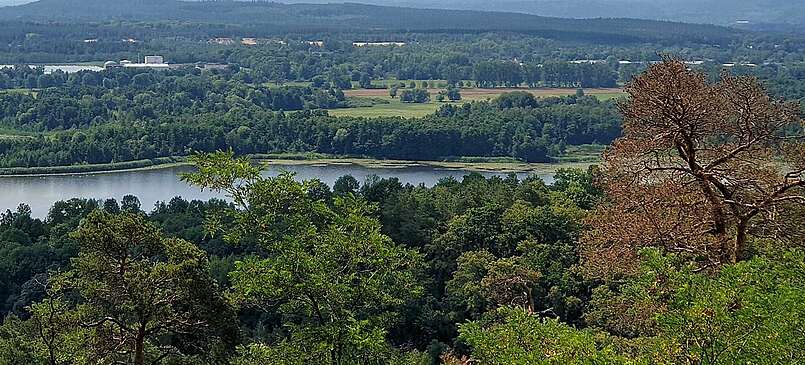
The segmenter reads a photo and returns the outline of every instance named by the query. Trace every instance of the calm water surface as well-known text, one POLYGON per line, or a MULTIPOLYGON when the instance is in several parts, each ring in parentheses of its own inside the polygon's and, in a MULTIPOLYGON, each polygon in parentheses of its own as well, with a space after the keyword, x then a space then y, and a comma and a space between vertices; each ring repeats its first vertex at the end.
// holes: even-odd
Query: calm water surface
MULTIPOLYGON (((45 217, 54 202, 78 197, 102 199, 113 198, 120 200, 124 195, 136 195, 140 200, 144 210, 150 210, 156 202, 169 200, 177 195, 189 200, 199 199, 204 201, 214 197, 224 198, 217 194, 192 187, 180 181, 179 173, 193 172, 192 166, 181 166, 162 169, 81 175, 30 177, 0 177, 0 210, 15 209, 21 202, 30 205, 35 217, 45 217)), ((404 184, 433 186, 441 179, 449 177, 462 178, 469 171, 441 169, 426 167, 413 167, 396 169, 368 168, 356 165, 295 165, 291 166, 274 166, 264 174, 275 177, 282 170, 295 172, 297 179, 318 179, 331 186, 339 177, 350 174, 362 182, 370 175, 376 175, 382 178, 397 177, 404 184)), ((491 173, 481 173, 486 176, 505 176, 505 173, 491 173)), ((552 175, 541 176, 548 182, 552 181, 552 175)), ((520 179, 528 175, 525 173, 519 173, 520 179)))

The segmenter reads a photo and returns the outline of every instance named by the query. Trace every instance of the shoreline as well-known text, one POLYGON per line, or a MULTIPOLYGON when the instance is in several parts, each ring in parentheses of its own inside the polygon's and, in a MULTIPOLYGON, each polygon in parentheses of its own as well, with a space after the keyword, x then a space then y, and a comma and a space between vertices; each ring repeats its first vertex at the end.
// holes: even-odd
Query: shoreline
MULTIPOLYGON (((95 175, 119 173, 130 172, 147 171, 165 169, 189 165, 189 162, 166 162, 142 167, 120 168, 112 168, 82 171, 64 172, 42 173, 24 173, 4 174, 0 169, 0 179, 7 178, 34 177, 47 177, 70 176, 95 175)), ((68 166, 58 166, 67 168, 68 166)), ((89 166, 87 165, 77 165, 80 166, 89 166)))
MULTIPOLYGON (((461 170, 473 172, 516 173, 551 173, 563 168, 586 168, 599 162, 595 161, 585 162, 529 163, 523 162, 462 162, 440 161, 388 160, 373 159, 369 158, 329 157, 295 158, 288 156, 259 155, 250 157, 256 162, 264 166, 268 165, 291 166, 343 166, 354 165, 370 169, 388 169, 429 168, 447 170, 461 170)), ((24 170, 25 168, 0 169, 0 178, 72 176, 107 174, 157 170, 191 165, 185 157, 170 157, 163 162, 148 160, 144 160, 120 163, 118 169, 112 164, 97 165, 98 169, 94 169, 89 165, 62 166, 42 168, 32 168, 30 173, 16 173, 18 169, 24 170), (36 169, 68 169, 89 169, 85 171, 36 172, 36 169), (152 163, 146 166, 125 167, 126 164, 147 163, 152 163)))
POLYGON ((267 159, 255 159, 260 163, 266 165, 295 166, 358 166, 370 169, 384 169, 431 168, 441 170, 448 170, 478 172, 507 173, 550 173, 562 168, 586 168, 599 162, 580 162, 546 163, 504 162, 464 162, 432 161, 386 160, 354 158, 334 159, 330 158, 307 160, 273 158, 267 159))

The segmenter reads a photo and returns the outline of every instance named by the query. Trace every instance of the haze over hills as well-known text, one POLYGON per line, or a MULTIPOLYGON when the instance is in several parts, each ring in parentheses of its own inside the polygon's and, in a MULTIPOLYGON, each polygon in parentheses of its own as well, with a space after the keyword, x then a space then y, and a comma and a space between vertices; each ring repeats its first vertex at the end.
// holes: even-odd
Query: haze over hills
POLYGON ((714 26, 627 19, 591 19, 587 20, 552 18, 518 13, 486 12, 463 10, 422 9, 354 4, 284 4, 269 2, 189 2, 173 0, 133 0, 125 2, 110 2, 106 0, 41 0, 29 4, 0 8, 0 20, 71 21, 105 22, 111 20, 156 21, 180 21, 254 25, 279 31, 324 31, 345 29, 368 31, 440 31, 451 30, 474 31, 505 31, 526 32, 561 39, 581 39, 592 41, 603 38, 625 41, 669 40, 720 43, 733 38, 735 30, 714 26))
MULTIPOLYGON (((547 16, 570 18, 624 17, 631 18, 679 21, 697 23, 731 25, 744 20, 755 23, 770 23, 801 24, 805 23, 805 0, 758 0, 752 1, 730 0, 667 0, 660 2, 652 0, 445 0, 436 2, 425 0, 361 0, 358 2, 386 5, 409 6, 415 7, 475 10, 488 10, 518 12, 547 16)), ((279 0, 283 2, 294 3, 311 2, 311 0, 279 0)), ((330 2, 325 0, 313 0, 313 2, 330 2)))
MULTIPOLYGON (((516 12, 545 16, 568 18, 628 18, 677 21, 693 23, 732 25, 739 21, 748 21, 755 24, 776 24, 805 25, 805 0, 758 0, 752 1, 730 0, 668 0, 661 2, 650 0, 444 0, 440 1, 420 0, 353 0, 357 3, 392 6, 465 10, 516 12)), ((279 2, 292 4, 313 3, 322 4, 343 2, 336 0, 276 0, 279 2)), ((18 5, 33 2, 30 0, 0 0, 0 6, 18 5)))

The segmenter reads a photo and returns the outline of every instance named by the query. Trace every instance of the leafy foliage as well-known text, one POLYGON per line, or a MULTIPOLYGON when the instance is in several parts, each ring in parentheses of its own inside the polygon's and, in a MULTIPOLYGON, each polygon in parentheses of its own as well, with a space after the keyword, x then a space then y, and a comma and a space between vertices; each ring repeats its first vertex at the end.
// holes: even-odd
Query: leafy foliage
POLYGON ((417 281, 422 259, 417 253, 396 245, 380 231, 380 224, 372 217, 375 208, 351 196, 335 196, 331 206, 311 193, 316 181, 297 183, 288 173, 275 178, 261 178, 246 160, 232 160, 232 155, 220 153, 195 157, 200 172, 184 177, 189 181, 202 187, 226 191, 236 203, 237 209, 222 212, 233 225, 224 229, 229 243, 256 241, 262 252, 238 262, 230 275, 233 293, 241 305, 274 310, 283 319, 266 345, 253 344, 248 351, 248 356, 294 358, 303 363, 317 362, 340 363, 365 362, 380 363, 388 349, 385 338, 387 329, 396 321, 394 310, 421 295, 421 286, 417 281))
MULTIPOLYGON (((260 106, 230 94, 223 103, 223 96, 207 95, 204 102, 192 104, 202 108, 174 109, 175 104, 148 97, 138 103, 120 102, 133 108, 131 115, 116 108, 98 113, 93 125, 87 128, 59 132, 44 137, 0 139, 0 166, 11 167, 52 166, 88 163, 104 163, 187 155, 194 151, 234 150, 237 154, 247 154, 298 151, 370 156, 380 158, 419 160, 436 160, 452 156, 515 156, 531 162, 546 162, 562 154, 566 145, 610 142, 620 134, 619 120, 612 102, 601 102, 591 97, 571 97, 546 99, 533 108, 514 108, 501 111, 491 103, 481 102, 460 106, 446 105, 435 115, 421 119, 403 120, 399 118, 334 118, 318 111, 304 111, 291 114, 273 113, 260 106), (144 108, 148 110, 147 115, 136 116, 144 108), (109 120, 102 119, 105 112, 109 114, 109 120)), ((94 113, 95 108, 107 108, 103 99, 81 97, 85 102, 95 106, 87 109, 63 108, 57 104, 40 104, 40 99, 27 101, 32 105, 55 114, 72 112, 81 115, 94 113)), ((8 121, 21 127, 26 125, 21 118, 8 121)))
POLYGON ((613 345, 599 344, 599 340, 594 332, 576 330, 555 320, 549 319, 545 320, 531 315, 520 309, 502 309, 496 314, 501 317, 503 323, 487 325, 477 322, 473 322, 462 325, 460 329, 460 339, 473 348, 473 358, 485 364, 629 364, 627 359, 619 355, 613 345))

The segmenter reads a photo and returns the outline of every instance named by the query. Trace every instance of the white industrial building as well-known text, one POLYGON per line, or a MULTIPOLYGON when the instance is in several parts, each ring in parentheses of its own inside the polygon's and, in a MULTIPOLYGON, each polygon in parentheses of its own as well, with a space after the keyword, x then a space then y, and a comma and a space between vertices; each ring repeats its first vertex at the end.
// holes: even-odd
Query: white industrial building
POLYGON ((160 69, 170 69, 172 66, 166 63, 163 56, 153 55, 155 56, 145 56, 143 63, 135 63, 128 60, 122 60, 119 62, 109 61, 104 64, 104 67, 108 69, 111 68, 137 68, 160 69))
POLYGON ((154 55, 155 56, 145 56, 144 63, 147 64, 165 64, 164 59, 162 56, 158 56, 154 55))
POLYGON ((402 47, 406 45, 406 43, 404 42, 353 42, 353 46, 356 47, 402 47))

